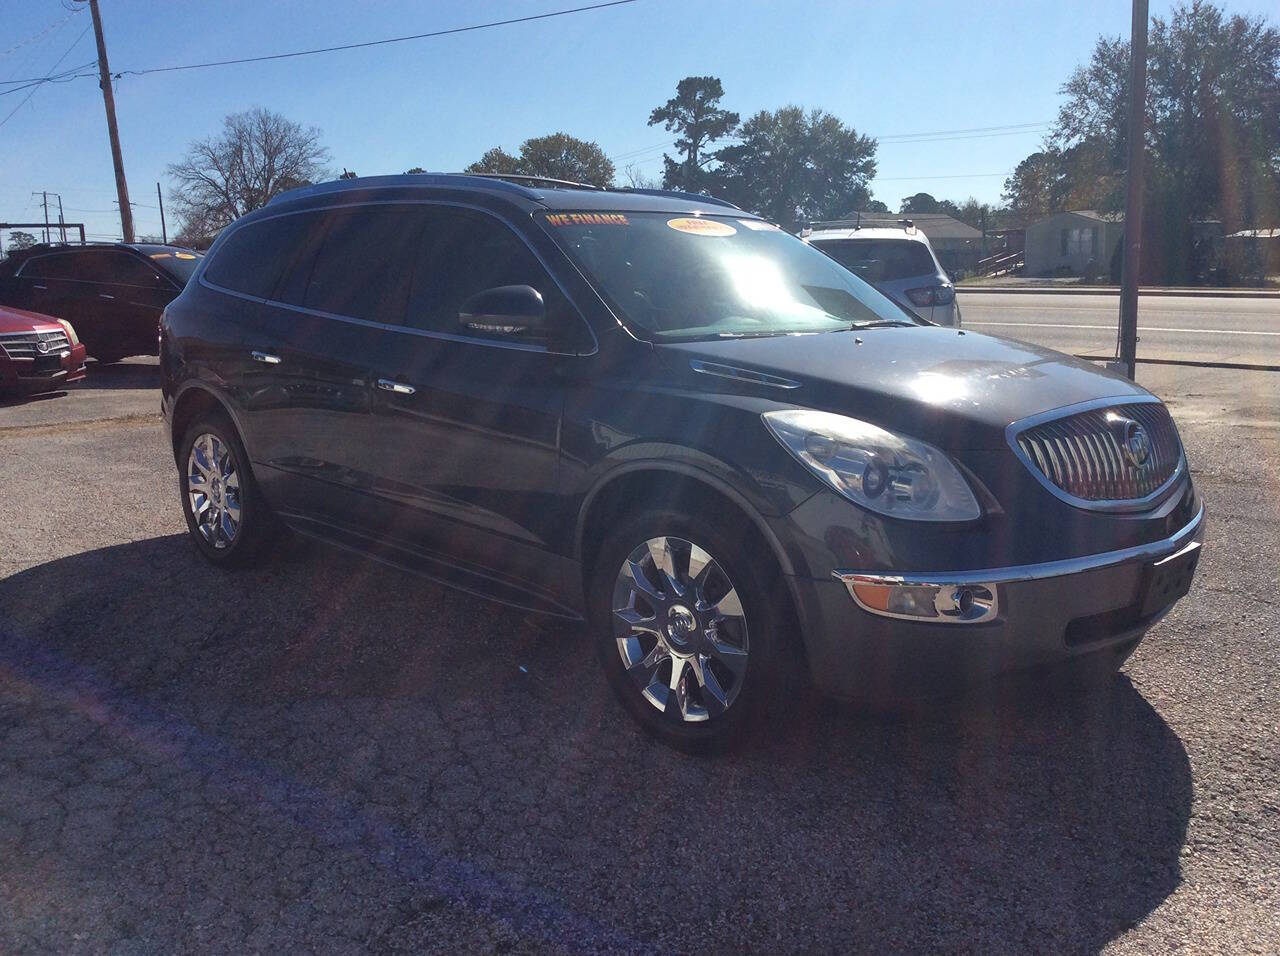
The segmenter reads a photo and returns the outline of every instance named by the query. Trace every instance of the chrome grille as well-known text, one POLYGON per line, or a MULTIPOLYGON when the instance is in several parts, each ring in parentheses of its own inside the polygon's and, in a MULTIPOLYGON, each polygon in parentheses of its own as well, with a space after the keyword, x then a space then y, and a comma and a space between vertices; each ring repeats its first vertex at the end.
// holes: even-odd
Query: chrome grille
POLYGON ((1104 406, 1029 425, 1016 433, 1016 446, 1029 466, 1068 497, 1083 503, 1136 503, 1148 498, 1162 489, 1180 470, 1182 451, 1176 428, 1165 406, 1158 401, 1104 406), (1124 449, 1124 431, 1126 420, 1141 424, 1151 444, 1148 458, 1139 465, 1124 449))
POLYGON ((0 346, 10 358, 35 358, 45 355, 55 355, 70 347, 69 339, 64 331, 37 331, 33 330, 29 332, 7 333, 0 334, 0 346), (41 342, 46 343, 46 350, 42 352, 39 347, 41 342))

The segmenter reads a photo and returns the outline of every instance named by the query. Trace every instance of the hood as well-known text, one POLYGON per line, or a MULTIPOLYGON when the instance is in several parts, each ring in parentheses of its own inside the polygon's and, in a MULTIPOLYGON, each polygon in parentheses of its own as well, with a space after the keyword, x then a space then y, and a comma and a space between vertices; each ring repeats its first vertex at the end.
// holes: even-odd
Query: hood
POLYGON ((936 327, 887 327, 859 331, 670 344, 657 347, 678 367, 696 360, 795 381, 799 387, 786 389, 737 381, 731 378, 690 373, 700 389, 746 391, 787 404, 848 414, 949 449, 1002 447, 1006 425, 1023 418, 1083 401, 1112 397, 1123 400, 1150 394, 1127 379, 1061 353, 1009 339, 936 327))
POLYGON ((61 331, 61 327, 55 318, 47 315, 6 306, 0 306, 0 334, 39 331, 61 331))

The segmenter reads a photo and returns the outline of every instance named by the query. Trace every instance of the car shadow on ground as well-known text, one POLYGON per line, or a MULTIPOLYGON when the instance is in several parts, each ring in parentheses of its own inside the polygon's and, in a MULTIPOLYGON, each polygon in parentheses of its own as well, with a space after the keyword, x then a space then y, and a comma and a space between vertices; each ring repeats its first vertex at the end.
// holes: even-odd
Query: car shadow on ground
POLYGON ((858 950, 1095 951, 1151 913, 1176 887, 1193 788, 1181 741, 1124 677, 1089 695, 1008 690, 966 707, 910 720, 867 719, 802 696, 735 755, 703 760, 671 752, 640 735, 605 690, 586 637, 318 545, 292 545, 259 570, 233 573, 210 569, 177 534, 75 555, 0 580, 0 909, 8 914, 0 949, 57 940, 57 928, 75 926, 93 951, 133 942, 157 947, 302 948, 352 944, 381 949, 567 946, 609 950, 858 950))
POLYGON ((86 364, 86 377, 72 387, 78 389, 133 389, 160 388, 160 372, 157 360, 153 358, 128 359, 106 365, 91 358, 86 364))
POLYGON ((65 397, 66 389, 32 394, 0 392, 0 409, 25 405, 32 403, 52 400, 65 397))

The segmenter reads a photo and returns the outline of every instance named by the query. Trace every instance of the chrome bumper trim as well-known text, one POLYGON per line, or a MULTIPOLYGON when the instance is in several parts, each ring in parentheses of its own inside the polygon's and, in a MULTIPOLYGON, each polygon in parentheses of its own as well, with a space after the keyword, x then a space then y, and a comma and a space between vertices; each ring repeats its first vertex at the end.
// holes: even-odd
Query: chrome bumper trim
POLYGON ((1029 565, 970 571, 942 572, 869 572, 837 569, 831 573, 849 587, 855 582, 889 585, 998 585, 1041 580, 1076 574, 1141 560, 1168 558, 1185 549, 1202 527, 1205 513, 1202 503, 1196 516, 1174 535, 1156 542, 1110 552, 1029 565))

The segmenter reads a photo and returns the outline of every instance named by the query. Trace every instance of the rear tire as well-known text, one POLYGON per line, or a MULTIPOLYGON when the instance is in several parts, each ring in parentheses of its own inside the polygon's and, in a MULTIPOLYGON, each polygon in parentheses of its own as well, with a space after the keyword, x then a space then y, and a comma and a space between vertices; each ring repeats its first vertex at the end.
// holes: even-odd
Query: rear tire
POLYGON ((193 544, 204 558, 217 566, 231 568, 250 566, 262 558, 278 538, 279 525, 262 496, 251 471, 248 456, 234 426, 225 414, 209 413, 191 424, 178 448, 177 460, 181 502, 193 544))
POLYGON ((653 509, 623 520, 600 546, 589 594, 593 639, 606 676, 622 704, 645 731, 669 746, 693 753, 720 752, 734 745, 762 719, 787 670, 779 666, 779 623, 784 619, 780 580, 765 556, 728 527, 676 509, 653 509))

